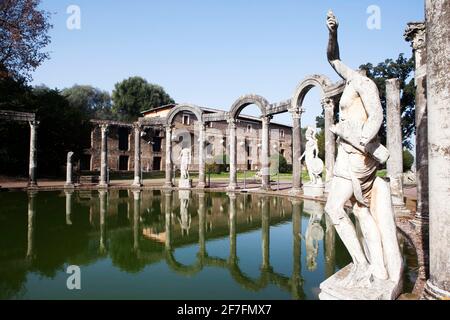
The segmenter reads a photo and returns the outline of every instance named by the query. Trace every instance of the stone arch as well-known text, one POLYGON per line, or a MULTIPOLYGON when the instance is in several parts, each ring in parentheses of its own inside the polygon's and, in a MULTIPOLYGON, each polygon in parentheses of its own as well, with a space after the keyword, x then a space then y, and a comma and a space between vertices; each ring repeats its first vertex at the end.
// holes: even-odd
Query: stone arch
POLYGON ((203 123, 203 112, 199 106, 188 104, 179 104, 181 105, 176 105, 169 113, 166 118, 166 125, 172 125, 174 119, 177 114, 184 111, 192 112, 197 118, 197 121, 203 123))
POLYGON ((328 88, 332 86, 331 80, 327 77, 323 75, 312 75, 303 79, 297 87, 291 101, 291 108, 294 110, 302 106, 305 97, 308 92, 314 87, 320 88, 323 97, 325 97, 325 93, 328 88))
POLYGON ((258 106, 261 111, 262 115, 265 116, 267 115, 267 111, 269 107, 269 103, 266 99, 261 96, 257 95, 244 95, 246 96, 242 96, 235 101, 230 110, 229 114, 231 119, 236 119, 239 115, 242 110, 249 105, 254 104, 258 106))

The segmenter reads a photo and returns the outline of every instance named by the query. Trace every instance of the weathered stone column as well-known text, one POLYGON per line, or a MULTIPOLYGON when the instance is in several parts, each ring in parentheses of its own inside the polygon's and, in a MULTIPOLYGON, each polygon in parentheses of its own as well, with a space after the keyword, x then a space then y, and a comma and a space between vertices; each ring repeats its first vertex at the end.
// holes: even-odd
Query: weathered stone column
POLYGON ((165 247, 166 251, 171 251, 172 249, 172 244, 171 240, 172 228, 172 191, 168 190, 164 190, 165 202, 165 230, 166 234, 165 243, 165 247))
POLYGON ((413 222, 418 226, 424 224, 428 224, 429 205, 428 176, 428 122, 427 99, 427 61, 426 38, 426 27, 424 22, 414 22, 408 24, 405 34, 405 39, 412 44, 415 60, 415 83, 416 87, 415 104, 416 130, 416 172, 417 194, 417 205, 416 216, 413 222))
POLYGON ((136 122, 133 126, 134 130, 135 150, 134 155, 134 181, 132 185, 133 188, 139 188, 143 185, 141 177, 141 126, 137 123, 136 122))
POLYGON ((228 119, 229 142, 229 153, 230 151, 229 159, 230 163, 229 178, 229 183, 228 190, 232 191, 237 189, 237 155, 236 151, 237 147, 236 132, 236 121, 233 119, 228 119))
POLYGON ((387 114, 386 118, 387 124, 387 146, 390 156, 387 162, 387 170, 390 183, 393 206, 402 207, 405 205, 403 191, 403 152, 402 135, 401 114, 400 83, 399 79, 390 79, 386 81, 386 109, 387 114))
POLYGON ((30 128, 30 143, 29 166, 29 179, 28 186, 29 188, 33 188, 37 187, 37 178, 36 174, 37 166, 37 130, 39 125, 39 121, 31 121, 29 122, 30 128))
POLYGON ((293 160, 293 175, 292 188, 290 193, 293 195, 297 194, 301 192, 302 178, 302 168, 301 164, 299 160, 301 156, 301 111, 296 109, 294 110, 290 110, 293 120, 292 138, 293 152, 292 158, 293 160))
POLYGON ((100 177, 100 181, 98 187, 101 188, 107 188, 109 184, 108 177, 108 129, 109 131, 108 126, 107 124, 103 124, 100 126, 101 130, 101 139, 102 137, 101 146, 101 160, 100 177))
POLYGON ((105 223, 107 208, 107 191, 103 190, 99 190, 99 203, 100 209, 99 207, 100 219, 100 242, 99 247, 102 254, 106 252, 106 227, 105 223))
POLYGON ((262 123, 262 152, 261 156, 262 172, 262 190, 271 190, 270 181, 270 143, 269 128, 271 117, 267 116, 261 117, 262 123))
POLYGON ((139 250, 139 225, 140 213, 140 209, 141 191, 139 190, 135 190, 133 191, 134 203, 133 232, 133 236, 134 250, 137 251, 139 250))
POLYGON ((237 262, 237 243, 236 241, 237 237, 236 222, 237 218, 236 211, 236 194, 234 193, 228 193, 229 201, 229 234, 230 248, 229 263, 232 264, 236 264, 237 262))
POLYGON ((427 298, 442 299, 450 299, 450 208, 448 204, 450 197, 450 103, 450 78, 449 74, 450 66, 450 0, 426 0, 427 49, 427 92, 428 114, 429 196, 429 242, 430 252, 429 256, 430 266, 430 277, 425 290, 427 298))
POLYGON ((199 149, 198 153, 199 163, 199 181, 197 187, 198 188, 205 188, 206 186, 205 163, 205 135, 206 135, 204 123, 198 123, 199 135, 199 149))
POLYGON ((262 262, 261 271, 271 271, 270 260, 270 206, 269 199, 264 195, 261 200, 261 220, 262 242, 262 262))
POLYGON ((35 198, 37 194, 37 192, 33 191, 29 191, 28 194, 28 212, 27 245, 27 259, 33 259, 34 257, 34 232, 35 212, 35 198))
POLYGON ((74 185, 72 179, 72 157, 74 153, 72 152, 68 152, 67 156, 66 175, 66 181, 65 188, 74 188, 74 185))
POLYGON ((167 126, 165 127, 166 131, 165 137, 166 141, 166 151, 165 149, 166 154, 165 179, 165 183, 164 187, 167 188, 171 188, 173 187, 172 178, 172 169, 173 165, 172 160, 172 126, 167 126))
POLYGON ((66 225, 72 225, 71 217, 72 211, 72 204, 73 190, 65 190, 66 204, 66 225))
POLYGON ((206 228, 206 212, 205 193, 201 191, 198 195, 199 199, 198 208, 199 230, 199 257, 201 258, 205 258, 206 256, 206 240, 205 236, 206 228))
POLYGON ((333 98, 326 98, 321 101, 324 111, 325 129, 325 156, 326 178, 326 183, 325 187, 327 191, 334 176, 334 167, 336 155, 336 138, 333 132, 329 131, 333 124, 334 126, 335 116, 335 104, 333 98))

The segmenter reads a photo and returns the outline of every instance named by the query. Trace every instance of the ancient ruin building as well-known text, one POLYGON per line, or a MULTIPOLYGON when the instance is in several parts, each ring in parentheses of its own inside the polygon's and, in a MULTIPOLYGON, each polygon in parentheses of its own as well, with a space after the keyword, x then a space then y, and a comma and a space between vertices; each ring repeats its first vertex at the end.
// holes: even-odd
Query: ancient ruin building
MULTIPOLYGON (((79 171, 100 171, 101 159, 101 125, 108 125, 108 165, 110 172, 121 172, 134 171, 134 136, 133 123, 127 122, 100 120, 92 120, 93 126, 90 139, 90 146, 80 158, 79 165, 79 171)), ((238 139, 237 152, 238 157, 237 166, 238 170, 257 170, 261 168, 261 137, 262 121, 257 117, 240 115, 237 124, 238 139)), ((145 128, 141 134, 141 157, 142 172, 164 171, 165 157, 165 130, 163 126, 156 125, 145 128)), ((191 171, 198 171, 198 132, 195 128, 197 124, 196 116, 190 112, 184 112, 177 115, 174 121, 173 150, 173 161, 176 166, 178 162, 177 156, 183 147, 190 144, 192 151, 191 171)), ((227 154, 229 154, 228 131, 228 124, 226 120, 222 121, 210 122, 206 124, 206 163, 227 164, 227 154)), ((292 127, 270 122, 271 140, 270 155, 280 154, 286 159, 288 164, 292 165, 292 127)), ((167 105, 161 107, 142 112, 143 118, 164 118, 176 105, 167 105)), ((207 108, 201 108, 207 114, 219 113, 224 111, 207 108)))

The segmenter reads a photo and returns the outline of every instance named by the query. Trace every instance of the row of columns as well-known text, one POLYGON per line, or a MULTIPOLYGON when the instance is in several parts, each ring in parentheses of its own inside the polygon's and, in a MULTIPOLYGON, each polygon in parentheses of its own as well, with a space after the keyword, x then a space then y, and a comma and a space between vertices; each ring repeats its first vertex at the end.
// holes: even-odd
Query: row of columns
MULTIPOLYGON (((304 111, 302 108, 291 111, 293 119, 293 178, 292 193, 295 194, 301 192, 302 167, 299 160, 301 153, 301 116, 304 111)), ((335 136, 329 129, 334 120, 334 102, 331 98, 321 101, 325 111, 326 168, 327 168, 327 182, 331 181, 335 158, 335 136)), ((271 116, 262 116, 262 151, 261 156, 262 172, 262 190, 270 190, 270 134, 269 129, 271 116)), ((232 191, 238 189, 237 178, 237 152, 236 119, 229 119, 228 122, 230 173, 228 189, 232 191)), ((109 126, 105 124, 100 125, 101 133, 101 156, 99 188, 107 188, 109 185, 108 168, 108 136, 109 126)), ((138 123, 133 125, 134 131, 135 148, 134 159, 134 179, 132 187, 139 188, 143 186, 141 171, 141 136, 142 128, 138 123)), ((166 143, 165 150, 166 154, 165 173, 165 188, 173 188, 172 134, 173 125, 165 125, 165 131, 166 143)), ((205 147, 206 127, 202 122, 197 124, 199 133, 199 180, 197 188, 206 188, 205 155, 205 147)), ((36 132, 32 129, 32 146, 29 150, 34 150, 34 153, 30 152, 30 178, 35 176, 34 170, 35 166, 31 159, 35 160, 35 156, 31 156, 35 154, 35 149, 34 144, 36 132)), ((67 169, 67 176, 66 187, 73 186, 71 178, 71 162, 68 156, 67 169)))

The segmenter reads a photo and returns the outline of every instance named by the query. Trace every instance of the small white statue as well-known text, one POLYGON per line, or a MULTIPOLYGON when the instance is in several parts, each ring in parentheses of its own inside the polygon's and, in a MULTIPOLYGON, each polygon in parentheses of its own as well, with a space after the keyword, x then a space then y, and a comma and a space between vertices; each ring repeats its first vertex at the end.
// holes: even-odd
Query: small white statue
POLYGON ((317 184, 322 184, 322 180, 320 175, 321 175, 323 171, 324 165, 323 161, 318 157, 318 153, 319 153, 317 140, 316 135, 316 131, 313 127, 308 127, 306 133, 306 137, 307 141, 306 144, 305 151, 300 159, 301 162, 304 157, 310 180, 310 184, 316 185, 317 184))
POLYGON ((190 149, 186 148, 183 148, 180 153, 178 160, 181 160, 180 165, 181 175, 181 179, 188 180, 189 178, 189 171, 188 171, 190 163, 191 163, 191 153, 190 149))

